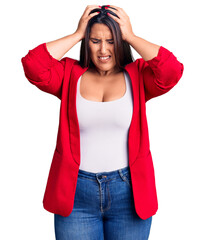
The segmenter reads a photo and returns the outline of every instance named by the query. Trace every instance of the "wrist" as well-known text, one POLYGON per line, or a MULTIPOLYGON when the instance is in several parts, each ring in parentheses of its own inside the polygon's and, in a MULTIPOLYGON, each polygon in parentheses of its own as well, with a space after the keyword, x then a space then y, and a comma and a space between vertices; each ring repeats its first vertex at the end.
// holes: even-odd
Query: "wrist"
POLYGON ((129 33, 131 34, 127 35, 125 41, 127 41, 131 46, 131 42, 132 43, 134 38, 136 37, 134 33, 129 33))
POLYGON ((78 42, 82 40, 83 39, 83 35, 78 32, 79 31, 77 31, 73 33, 73 35, 76 39, 78 42))

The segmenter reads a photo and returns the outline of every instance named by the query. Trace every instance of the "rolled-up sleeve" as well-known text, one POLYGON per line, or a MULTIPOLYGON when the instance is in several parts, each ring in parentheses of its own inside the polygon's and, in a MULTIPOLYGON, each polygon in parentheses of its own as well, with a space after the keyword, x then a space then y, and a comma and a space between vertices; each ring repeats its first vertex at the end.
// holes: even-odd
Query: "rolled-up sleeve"
POLYGON ((41 90, 54 95, 60 99, 61 99, 61 97, 62 85, 64 76, 66 60, 66 56, 60 60, 58 60, 51 56, 46 46, 46 43, 42 43, 33 49, 29 51, 27 55, 21 58, 21 60, 23 67, 25 75, 29 82, 33 84, 41 90))
POLYGON ((184 65, 178 61, 174 54, 167 49, 161 46, 160 47, 157 56, 150 60, 146 61, 142 60, 144 61, 143 71, 143 78, 145 90, 145 101, 147 101, 154 97, 156 97, 163 94, 167 92, 176 85, 179 80, 182 76, 184 69, 184 65))

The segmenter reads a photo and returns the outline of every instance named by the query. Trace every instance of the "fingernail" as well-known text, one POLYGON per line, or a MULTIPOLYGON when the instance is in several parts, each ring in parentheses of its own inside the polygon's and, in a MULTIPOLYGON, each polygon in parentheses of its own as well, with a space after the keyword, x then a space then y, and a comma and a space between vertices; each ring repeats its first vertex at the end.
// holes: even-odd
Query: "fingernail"
POLYGON ((108 13, 106 14, 109 16, 112 14, 108 13))
POLYGON ((100 5, 99 8, 102 8, 100 5))
POLYGON ((105 9, 108 9, 108 7, 105 7, 105 9))

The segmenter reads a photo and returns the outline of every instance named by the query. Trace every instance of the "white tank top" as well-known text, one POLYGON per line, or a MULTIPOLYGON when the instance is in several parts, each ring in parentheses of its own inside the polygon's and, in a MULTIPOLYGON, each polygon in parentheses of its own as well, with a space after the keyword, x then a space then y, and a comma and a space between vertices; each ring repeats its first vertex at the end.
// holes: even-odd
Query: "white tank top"
POLYGON ((133 105, 131 85, 130 78, 127 72, 124 71, 124 74, 126 82, 126 93, 120 98, 112 101, 104 102, 100 102, 88 100, 81 96, 80 91, 81 76, 78 80, 77 87, 77 96, 76 103, 77 113, 80 130, 80 164, 79 168, 85 171, 96 173, 99 172, 112 171, 129 166, 128 145, 128 133, 132 117, 133 109, 133 105))

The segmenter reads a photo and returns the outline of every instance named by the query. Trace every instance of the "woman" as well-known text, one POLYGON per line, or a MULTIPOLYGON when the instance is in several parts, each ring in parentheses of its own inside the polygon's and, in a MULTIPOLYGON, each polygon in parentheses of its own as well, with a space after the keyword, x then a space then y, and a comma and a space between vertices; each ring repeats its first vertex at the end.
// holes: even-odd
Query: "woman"
POLYGON ((25 75, 29 81, 40 89, 57 97, 61 100, 60 119, 57 140, 43 201, 44 208, 55 215, 55 234, 57 240, 78 239, 101 239, 146 240, 149 236, 152 219, 158 208, 154 171, 150 149, 145 104, 150 99, 161 95, 167 92, 176 85, 182 75, 184 67, 170 51, 163 47, 149 42, 136 36, 133 32, 129 18, 123 9, 115 6, 87 6, 79 22, 78 27, 75 33, 54 41, 42 44, 31 50, 22 59, 25 75), (82 39, 80 61, 66 57, 62 58, 66 52, 82 39), (130 45, 143 57, 133 62, 130 45))

